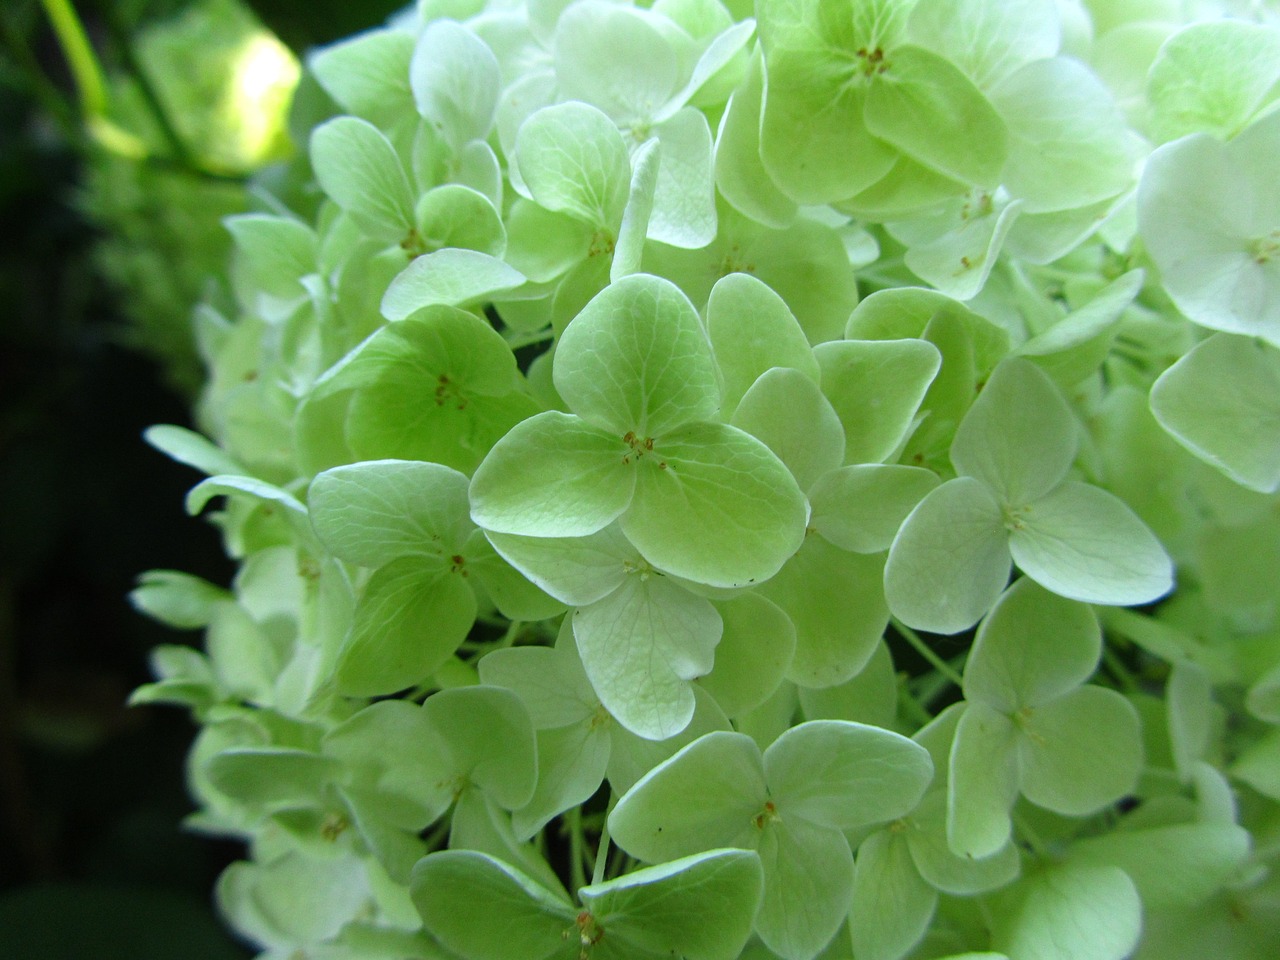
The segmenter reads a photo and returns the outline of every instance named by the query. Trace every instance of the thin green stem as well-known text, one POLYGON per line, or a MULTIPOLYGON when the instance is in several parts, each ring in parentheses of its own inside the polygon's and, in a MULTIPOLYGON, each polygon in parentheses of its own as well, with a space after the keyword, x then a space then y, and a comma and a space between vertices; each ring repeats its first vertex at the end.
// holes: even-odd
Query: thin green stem
POLYGON ((522 333, 512 330, 506 331, 503 335, 510 349, 515 350, 552 340, 555 335, 555 331, 549 327, 542 330, 530 333, 522 333))
POLYGON ((103 72, 78 15, 69 0, 41 0, 72 74, 82 112, 88 120, 104 117, 106 106, 106 86, 103 72))
POLYGON ((963 683, 963 679, 961 675, 931 649, 915 631, 894 617, 891 622, 898 633, 927 661, 943 676, 956 686, 961 687, 963 683))
POLYGON ((1121 686, 1125 692, 1131 693, 1140 691, 1141 685, 1123 662, 1115 650, 1105 643, 1102 652, 1104 662, 1108 670, 1121 686))
POLYGON ((584 841, 580 807, 574 806, 567 811, 564 823, 569 834, 570 846, 570 877, 573 890, 575 891, 586 885, 584 865, 584 841))
POLYGON ((1036 856, 1041 859, 1048 859, 1051 855, 1047 845, 1033 828, 1027 822, 1024 817, 1015 811, 1011 811, 1011 818, 1017 831, 1026 842, 1036 856))
POLYGON ((600 838, 595 857, 592 879, 592 884, 600 884, 604 879, 606 866, 608 859, 610 840, 606 818, 601 827, 600 838))

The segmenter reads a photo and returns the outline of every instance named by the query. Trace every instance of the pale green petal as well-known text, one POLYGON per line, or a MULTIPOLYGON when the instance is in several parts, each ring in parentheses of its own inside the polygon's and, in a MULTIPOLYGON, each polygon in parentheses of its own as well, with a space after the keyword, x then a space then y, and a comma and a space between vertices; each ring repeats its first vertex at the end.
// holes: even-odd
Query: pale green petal
POLYGON ((1052 0, 932 0, 914 4, 907 25, 908 35, 912 42, 925 47, 946 58, 963 70, 980 89, 987 90, 1026 63, 1054 56, 1058 51, 1061 32, 1058 9, 1052 0))
POLYGON ((767 798, 761 753, 750 737, 739 733, 717 732, 703 736, 648 773, 621 798, 609 816, 610 835, 619 846, 642 861, 655 863, 723 846, 751 847, 758 829, 752 819, 764 812, 767 798))
POLYGON ((775 822, 765 821, 760 833, 759 848, 765 875, 764 897, 756 921, 756 931, 767 946, 785 960, 810 960, 830 942, 848 913, 852 898, 853 878, 853 858, 843 834, 833 828, 814 825, 800 818, 783 819, 775 822))
POLYGON ((498 258, 471 249, 447 248, 417 257, 393 280, 381 302, 381 312, 388 320, 399 321, 424 308, 435 305, 464 306, 492 299, 515 289, 526 282, 525 276, 498 258))
POLYGON ((789 470, 802 490, 808 490, 818 478, 840 467, 844 460, 845 434, 839 417, 814 380, 797 369, 777 366, 764 372, 743 396, 730 421, 732 425, 756 437, 772 450, 789 470))
POLYGON ((627 148, 618 129, 610 119, 593 106, 575 101, 541 109, 529 117, 520 128, 515 147, 515 155, 524 184, 533 200, 548 210, 565 213, 597 229, 616 230, 621 221, 629 191, 631 171, 627 148))
POLYGON ((881 641, 866 664, 852 679, 830 687, 820 688, 800 687, 798 691, 805 719, 831 719, 848 720, 890 729, 896 724, 898 694, 897 680, 892 659, 886 644, 881 641))
POLYGON ((970 703, 960 717, 950 755, 947 812, 947 840, 952 852, 960 856, 981 859, 1000 852, 1011 836, 1010 812, 1019 789, 1017 756, 1019 730, 1007 716, 980 703, 970 703))
POLYGON ((1024 879, 1000 899, 992 936, 993 946, 1018 960, 1123 960, 1137 946, 1142 927, 1141 902, 1131 880, 1117 867, 1094 867, 1068 863, 1051 866, 1024 879))
POLYGON ((932 779, 933 765, 926 750, 906 737, 877 727, 841 720, 815 720, 796 725, 777 739, 764 753, 765 776, 780 815, 785 819, 799 817, 812 822, 848 830, 901 817, 914 808, 932 779))
POLYGON ((714 669, 698 681, 712 696, 728 716, 735 716, 750 711, 768 699, 782 682, 795 650, 795 629, 787 615, 773 603, 756 593, 748 593, 716 604, 723 622, 723 634, 716 650, 714 669))
POLYGON ((570 638, 569 644, 558 643, 556 647, 524 646, 493 650, 479 660, 478 670, 481 683, 505 688, 514 692, 525 706, 536 729, 560 728, 589 721, 598 705, 598 700, 583 670, 570 638))
POLYGON ((1061 698, 1037 707, 1019 721, 1024 734, 1019 746, 1022 792, 1031 802, 1066 816, 1086 816, 1118 800, 1135 789, 1143 758, 1139 717, 1130 702, 1117 692, 1096 686, 1085 686, 1061 698), (1107 750, 1098 751, 1095 740, 1081 736, 1087 731, 1106 738, 1107 750))
POLYGON ((325 90, 346 113, 353 114, 378 125, 391 125, 414 109, 409 77, 409 68, 414 48, 414 36, 409 32, 391 29, 369 31, 317 50, 308 57, 308 67, 325 90))
POLYGON ((467 686, 440 691, 427 698, 421 709, 426 720, 439 734, 447 752, 454 777, 450 787, 456 791, 465 786, 477 787, 505 809, 514 809, 526 804, 532 795, 537 775, 535 736, 528 712, 516 694, 504 688, 489 686, 467 686))
POLYGON ((528 803, 513 813, 513 829, 517 837, 522 840, 533 837, 553 818, 564 811, 584 803, 596 792, 605 777, 611 746, 608 732, 588 720, 567 726, 537 731, 538 776, 535 791, 528 803))
POLYGON ((997 366, 956 432, 950 455, 959 475, 978 478, 997 492, 1004 507, 1021 507, 1049 492, 1062 481, 1076 455, 1076 421, 1069 406, 1047 375, 1029 361, 1013 358, 997 366))
POLYGON ((648 235, 653 240, 688 249, 703 248, 715 238, 717 224, 715 198, 712 134, 705 115, 696 108, 686 106, 652 130, 660 144, 660 159, 648 235))
POLYGON ((626 728, 644 738, 660 740, 677 734, 688 725, 695 708, 691 679, 710 672, 723 623, 712 604, 657 574, 632 573, 616 591, 601 601, 576 611, 573 617, 574 634, 586 673, 605 708, 626 728))
POLYGON ((923 880, 917 871, 904 837, 889 830, 880 830, 863 842, 857 852, 849 930, 854 951, 859 960, 899 960, 926 933, 937 902, 937 892, 923 880))
POLYGON ((1048 592, 1030 579, 1021 578, 1001 596, 979 629, 964 669, 964 692, 967 699, 978 701, 1011 715, 1026 707, 1038 707, 1075 689, 1093 674, 1102 652, 1102 633, 1090 606, 1048 592))
POLYGON ((803 330, 782 298, 766 284, 750 274, 735 272, 720 279, 711 290, 707 304, 707 329, 717 365, 723 377, 722 413, 726 418, 732 415, 742 397, 761 375, 774 366, 795 369, 816 382, 819 377, 819 368, 803 330))
POLYGON ((1151 410, 1161 425, 1184 447, 1247 488, 1270 494, 1280 488, 1280 405, 1280 350, 1264 342, 1220 333, 1199 344, 1161 375, 1151 390, 1151 410))
POLYGON ((368 236, 380 242, 395 243, 405 239, 414 226, 413 203, 409 182, 395 149, 383 134, 372 124, 354 117, 338 117, 316 128, 311 137, 310 148, 311 161, 318 181, 325 193, 344 209, 368 236))
POLYGON ((486 138, 493 123, 501 80, 498 61, 488 46, 467 28, 452 20, 441 19, 430 22, 418 37, 410 66, 410 82, 418 111, 424 119, 435 126, 456 154, 469 141, 486 138))
POLYGON ((1157 538, 1122 500, 1102 489, 1081 483, 1066 482, 1049 494, 1034 501, 1014 516, 1009 548, 1016 563, 1023 572, 1058 594, 1089 603, 1120 605, 1136 605, 1151 602, 1168 593, 1173 585, 1173 563, 1157 538))
POLYGON ((604 528, 624 511, 631 502, 635 484, 635 470, 622 461, 628 449, 620 440, 573 416, 549 410, 519 424, 497 443, 477 469, 470 487, 472 520, 487 530, 531 536, 584 536, 604 528))
POLYGON ((863 553, 874 553, 888 550, 902 523, 923 497, 939 485, 939 478, 932 471, 916 467, 887 464, 865 464, 845 467, 825 474, 808 490, 813 512, 809 524, 827 540, 843 549, 863 553))
POLYGON ((925 496, 906 519, 892 543, 885 568, 884 591, 890 611, 911 627, 939 633, 957 633, 974 625, 991 607, 1007 583, 1012 564, 1003 513, 988 486, 970 477, 961 477, 943 484, 925 496))
POLYGON ((714 419, 720 403, 711 349, 693 306, 673 283, 651 275, 639 274, 620 279, 595 297, 568 325, 557 346, 554 368, 555 386, 571 410, 593 423, 622 435, 631 432, 639 443, 660 439, 665 432, 694 421, 714 419))
POLYGON ((905 439, 925 393, 940 368, 941 358, 937 348, 922 339, 839 341, 821 344, 813 350, 821 371, 821 387, 843 423, 846 437, 845 462, 850 464, 875 463, 888 459, 905 439))
POLYGON ((1018 876, 1021 861, 1018 848, 1009 841, 995 853, 982 859, 956 855, 948 844, 946 831, 947 809, 947 790, 938 789, 930 791, 907 820, 906 839, 914 862, 922 878, 941 892, 964 896, 987 892, 1006 885, 1018 876))
POLYGON ((582 537, 533 537, 489 532, 488 536, 495 549, 531 581, 565 603, 575 606, 585 606, 602 599, 620 586, 628 573, 643 564, 640 555, 614 524, 600 531, 582 537))
POLYGON ((634 501, 622 518, 622 530, 650 564, 680 577, 714 586, 734 586, 766 580, 798 549, 803 539, 807 509, 803 495, 789 471, 760 441, 729 425, 714 423, 691 424, 658 438, 639 464, 634 501))

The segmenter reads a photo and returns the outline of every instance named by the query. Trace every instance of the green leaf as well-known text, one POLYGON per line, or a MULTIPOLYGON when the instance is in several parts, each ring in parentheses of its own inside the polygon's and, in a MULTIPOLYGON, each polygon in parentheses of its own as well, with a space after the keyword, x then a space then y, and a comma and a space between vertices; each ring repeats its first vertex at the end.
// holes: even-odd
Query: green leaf
POLYGON ((997 854, 1010 838, 1011 826, 1009 813, 1019 789, 1017 762, 1018 727, 1003 713, 978 702, 968 704, 960 717, 950 755, 947 809, 947 838, 950 849, 959 856, 980 859, 997 854))
POLYGON ((903 816, 915 806, 933 777, 932 763, 926 750, 904 736, 875 727, 841 720, 814 720, 794 726, 777 739, 764 753, 765 776, 782 818, 798 816, 815 823, 850 830, 903 816))
POLYGON ((732 425, 749 433, 766 444, 789 469, 801 489, 808 489, 818 478, 841 466, 844 453, 844 429, 837 414, 816 383, 798 370, 775 366, 766 371, 744 395, 731 420, 732 425))
POLYGON ((714 650, 722 630, 721 618, 709 601, 694 595, 660 575, 643 572, 630 574, 619 588, 603 600, 574 612, 573 631, 586 673, 607 711, 629 730, 646 739, 663 740, 686 728, 694 712, 694 695, 689 681, 712 670, 714 650))
POLYGON ((584 887, 578 892, 585 907, 590 910, 609 938, 616 938, 656 955, 685 957, 689 960, 736 960, 750 935, 763 884, 763 874, 758 854, 744 850, 714 850, 653 867, 645 868, 607 882, 584 887))
POLYGON ((765 875, 765 892, 756 920, 756 932, 767 946, 785 960, 810 960, 831 941, 848 913, 853 889, 853 857, 847 841, 837 829, 812 824, 798 816, 774 821, 766 819, 760 831, 759 848, 765 875))
POLYGON ((813 513, 809 524, 827 540, 843 549, 861 553, 875 553, 888 550, 903 521, 924 497, 939 485, 938 477, 932 471, 916 467, 888 464, 864 464, 845 467, 822 475, 808 491, 813 513))
POLYGON ((707 301, 707 330, 723 380, 722 415, 726 418, 731 416, 742 397, 761 375, 773 367, 793 368, 817 383, 819 370, 804 332, 783 299, 762 281, 747 273, 731 273, 716 282, 707 301))
POLYGON ((1188 24, 1164 41, 1147 75, 1146 94, 1150 109, 1150 128, 1159 142, 1203 132, 1225 141, 1240 133, 1276 95, 1275 87, 1280 78, 1280 36, 1273 24, 1251 23, 1233 18, 1188 24))
POLYGON ((564 213, 597 229, 616 230, 621 222, 630 187, 631 169, 627 148, 617 127, 603 112, 585 103, 574 101, 540 109, 525 121, 517 134, 515 154, 521 177, 532 199, 547 210, 564 213))
POLYGON ((891 830, 881 830, 866 839, 860 846, 857 853, 849 927, 853 948, 859 960, 897 960, 910 950, 926 932, 937 902, 937 892, 922 879, 913 862, 905 838, 891 830))
POLYGON ((320 186, 359 226, 362 231, 372 239, 387 243, 397 243, 406 238, 414 225, 413 200, 408 179, 393 146, 378 129, 366 121, 353 117, 338 117, 316 128, 312 134, 310 144, 311 162, 320 186))
POLYGON ((1143 762, 1140 722, 1134 707, 1118 692, 1094 686, 1084 686, 1058 699, 1035 708, 1021 723, 1025 735, 1019 745, 1022 793, 1035 804, 1068 816, 1084 816, 1096 812, 1134 790, 1143 762), (1081 737, 1081 731, 1105 731, 1107 750, 1099 751, 1096 744, 1081 737))
POLYGON ((622 530, 650 564, 679 577, 714 586, 736 586, 770 578, 802 544, 807 509, 804 498, 790 472, 761 442, 728 424, 694 423, 660 436, 638 465, 634 501, 622 517, 622 530))
POLYGON ((1268 494, 1280 489, 1280 444, 1273 442, 1280 428, 1280 351, 1265 342, 1220 333, 1201 342, 1161 375, 1150 391, 1151 411, 1164 429, 1187 450, 1247 488, 1268 494))
POLYGON ((891 546, 884 571, 884 590, 889 609, 909 626, 938 633, 956 633, 974 625, 995 602, 1008 581, 1012 563, 1002 509, 986 485, 968 476, 946 482, 925 496, 904 521, 891 546))
POLYGON ((821 344, 813 350, 821 371, 821 386, 844 425, 846 439, 845 462, 850 464, 875 463, 888 459, 907 436, 918 408, 941 363, 940 353, 931 343, 913 340, 841 341, 821 344))
POLYGON ((610 837, 625 851, 645 862, 660 862, 715 848, 729 846, 754 847, 754 817, 764 812, 767 798, 764 770, 759 749, 751 738, 740 733, 714 732, 697 739, 646 775, 622 796, 608 817, 610 837))
POLYGON ((420 310, 434 305, 464 306, 495 298, 524 284, 526 277, 498 258, 474 250, 455 248, 447 248, 416 257, 390 284, 381 302, 381 313, 391 321, 401 321, 420 310))
POLYGON ((1092 604, 1133 605, 1151 602, 1168 593, 1173 587, 1173 563, 1157 538, 1121 499, 1099 488, 1069 481, 1014 514, 1010 546, 1015 563, 1028 575, 1056 593, 1092 604))
POLYGON ((440 19, 429 22, 417 39, 409 69, 410 83, 419 114, 439 130, 456 155, 470 141, 486 138, 493 123, 501 81, 499 62, 487 45, 464 26, 452 20, 440 19))
POLYGON ((471 519, 488 531, 555 538, 585 536, 603 529, 626 510, 631 503, 636 482, 636 470, 623 460, 629 450, 621 439, 570 415, 549 410, 521 422, 496 443, 476 471, 470 487, 471 519))
POLYGON ((641 274, 622 278, 599 294, 568 324, 557 347, 553 371, 555 386, 571 410, 598 426, 620 435, 631 432, 641 441, 661 438, 664 434, 690 422, 714 419, 721 405, 711 350, 693 306, 673 283, 651 275, 641 274))
POLYGON ((989 187, 997 186, 1007 153, 1007 130, 999 115, 977 87, 951 62, 921 47, 906 45, 887 50, 881 69, 873 76, 866 95, 865 120, 867 131, 923 164, 961 182, 989 187))
POLYGON ((509 865, 484 854, 468 850, 445 850, 428 855, 415 866, 409 889, 427 931, 450 949, 472 960, 509 960, 513 950, 530 960, 573 957, 578 947, 563 936, 574 930, 575 912, 572 906, 509 865))
POLYGON ((727 715, 736 716, 750 711, 768 699, 782 682, 795 650, 795 629, 787 615, 773 603, 756 593, 747 593, 716 604, 723 622, 723 634, 717 647, 713 671, 699 679, 700 685, 712 695, 727 715))
POLYGON ((1077 446, 1075 419, 1068 405, 1047 375, 1029 361, 1012 357, 997 366, 957 430, 949 455, 959 475, 977 478, 996 491, 1004 507, 1022 507, 1049 492, 1062 481, 1075 457, 1077 446))
POLYGON ((337 557, 367 567, 379 567, 398 558, 412 555, 442 559, 461 551, 472 526, 468 520, 467 477, 441 464, 412 461, 386 460, 357 463, 328 470, 314 478, 307 494, 313 528, 323 545, 337 557))
POLYGON ((392 693, 420 682, 442 665, 464 640, 476 617, 476 596, 466 582, 438 562, 418 557, 404 557, 379 568, 367 582, 355 611, 351 629, 344 642, 335 669, 335 678, 339 691, 349 696, 373 696, 392 693))
POLYGON ((1037 708, 1075 689, 1093 674, 1102 652, 1102 633, 1089 606, 1052 594, 1029 579, 1021 578, 1001 596, 979 628, 964 669, 964 696, 1011 715, 1027 707, 1037 708))
POLYGON ((783 609, 791 619, 796 629, 796 649, 787 677, 802 686, 823 687, 846 681, 860 671, 874 652, 890 616, 883 595, 883 555, 856 555, 831 545, 820 536, 807 535, 799 550, 772 579, 760 586, 759 591, 783 609))
POLYGON ((1141 930, 1141 903, 1131 880, 1119 868, 1065 864, 1054 865, 1026 878, 1001 898, 992 936, 992 946, 1019 960, 1122 960, 1137 946, 1141 930))

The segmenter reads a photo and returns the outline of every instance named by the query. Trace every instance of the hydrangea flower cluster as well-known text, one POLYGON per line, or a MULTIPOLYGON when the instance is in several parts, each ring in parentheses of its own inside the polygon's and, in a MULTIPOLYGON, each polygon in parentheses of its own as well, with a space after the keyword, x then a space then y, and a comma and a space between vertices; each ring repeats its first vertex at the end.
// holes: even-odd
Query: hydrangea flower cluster
POLYGON ((201 307, 196 324, 209 371, 195 431, 156 426, 149 442, 206 474, 186 503, 216 523, 240 569, 229 589, 169 570, 145 574, 134 602, 175 627, 204 630, 205 647, 163 646, 136 701, 185 704, 203 727, 189 757, 195 828, 249 843, 217 887, 226 920, 272 960, 815 960, 1094 960, 1270 957, 1280 906, 1280 591, 1280 19, 1272 5, 1080 0, 424 0, 399 20, 313 54, 308 70, 336 106, 305 143, 310 186, 230 219, 235 315, 201 307))

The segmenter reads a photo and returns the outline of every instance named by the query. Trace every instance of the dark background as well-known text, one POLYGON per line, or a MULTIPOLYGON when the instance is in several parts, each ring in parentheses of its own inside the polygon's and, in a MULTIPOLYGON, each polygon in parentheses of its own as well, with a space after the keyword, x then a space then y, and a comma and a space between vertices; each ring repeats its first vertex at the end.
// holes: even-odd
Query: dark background
MULTIPOLYGON (((95 271, 90 252, 97 237, 75 202, 83 174, 83 141, 67 69, 38 0, 0 0, 0 433, 0 957, 4 960, 198 960, 249 956, 221 927, 211 908, 211 887, 220 869, 242 851, 180 830, 180 820, 193 809, 183 783, 184 756, 196 729, 183 710, 124 705, 130 690, 150 679, 147 652, 158 643, 200 643, 198 633, 177 634, 135 613, 125 598, 139 572, 155 568, 181 569, 226 584, 234 572, 213 529, 182 511, 182 497, 200 477, 145 446, 140 432, 151 423, 189 424, 187 399, 172 391, 154 362, 122 346, 123 315, 118 293, 95 271)), ((249 0, 257 15, 300 55, 310 47, 376 25, 400 5, 391 0, 249 0)), ((122 61, 121 45, 140 24, 181 10, 183 0, 74 0, 100 58, 109 69, 122 61)))

